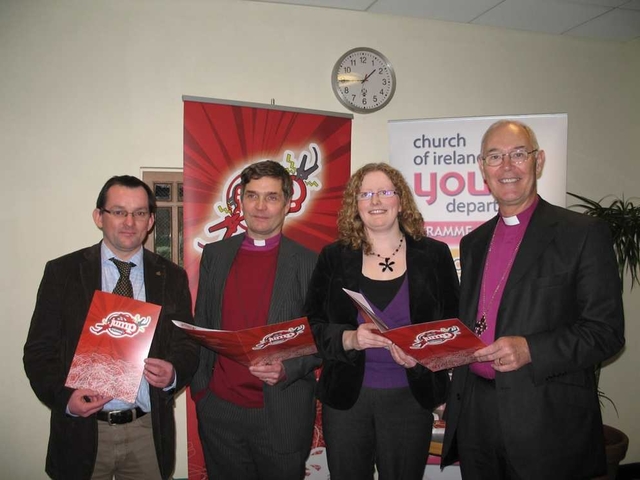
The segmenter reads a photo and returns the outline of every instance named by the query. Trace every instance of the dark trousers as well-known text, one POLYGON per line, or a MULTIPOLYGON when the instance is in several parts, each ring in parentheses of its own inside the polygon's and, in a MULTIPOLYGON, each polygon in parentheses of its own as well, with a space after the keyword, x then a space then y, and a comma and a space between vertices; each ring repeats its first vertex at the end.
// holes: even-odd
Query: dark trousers
POLYGON ((379 480, 422 480, 432 433, 433 413, 422 408, 415 399, 409 388, 385 389, 373 389, 363 387, 355 405, 350 410, 339 410, 323 405, 323 431, 331 480, 371 480, 376 466, 379 480))
POLYGON ((500 426, 499 412, 500 407, 494 382, 469 373, 466 384, 462 408, 458 422, 456 435, 462 480, 521 480, 525 479, 580 480, 588 480, 583 477, 579 477, 559 468, 555 471, 543 473, 529 469, 523 470, 518 474, 510 461, 500 426))
POLYGON ((266 414, 263 408, 244 408, 223 400, 209 392, 196 405, 199 435, 202 443, 208 477, 211 480, 302 480, 305 476, 305 463, 311 445, 301 446, 300 452, 282 453, 273 450, 266 414))
POLYGON ((469 372, 464 401, 457 428, 457 442, 461 472, 463 480, 518 480, 519 478, 510 464, 506 454, 499 424, 496 393, 494 381, 485 379, 469 372))

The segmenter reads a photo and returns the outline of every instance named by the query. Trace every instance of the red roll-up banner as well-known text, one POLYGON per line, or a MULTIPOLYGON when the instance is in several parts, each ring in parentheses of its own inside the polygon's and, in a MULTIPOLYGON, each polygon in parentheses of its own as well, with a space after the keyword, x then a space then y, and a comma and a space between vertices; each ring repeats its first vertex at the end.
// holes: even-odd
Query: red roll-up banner
MULTIPOLYGON (((294 181, 294 192, 291 208, 284 225, 284 235, 316 251, 337 238, 337 215, 340 208, 344 187, 350 176, 352 115, 204 98, 184 97, 184 260, 194 301, 197 293, 200 255, 204 245, 241 233, 246 230, 239 204, 239 174, 246 165, 268 159, 281 163, 291 174, 294 181)), ((198 435, 195 407, 189 395, 187 399, 188 480, 208 479, 198 435)), ((307 463, 307 479, 326 479, 328 475, 320 426, 318 417, 310 458, 307 463)))

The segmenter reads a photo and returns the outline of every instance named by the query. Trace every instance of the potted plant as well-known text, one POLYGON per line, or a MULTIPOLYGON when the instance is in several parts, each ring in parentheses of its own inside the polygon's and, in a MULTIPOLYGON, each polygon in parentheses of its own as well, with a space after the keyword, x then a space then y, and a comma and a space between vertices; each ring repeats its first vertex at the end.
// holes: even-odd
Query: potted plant
POLYGON ((575 194, 567 192, 571 196, 584 202, 580 204, 571 205, 571 208, 576 207, 582 208, 585 214, 602 219, 608 223, 611 229, 622 287, 624 288, 625 271, 631 275, 631 290, 635 284, 640 284, 640 205, 633 203, 632 199, 622 199, 609 195, 597 201, 575 194), (603 200, 613 197, 609 205, 603 205, 603 200))
MULTIPOLYGON (((624 289, 625 272, 631 275, 631 289, 640 282, 640 205, 634 204, 632 199, 617 198, 610 195, 596 201, 583 196, 567 192, 571 196, 583 202, 570 206, 582 208, 585 214, 602 219, 610 225, 622 289, 624 289), (611 199, 608 205, 602 203, 607 199, 611 199)), ((608 425, 604 425, 605 444, 608 466, 608 474, 595 480, 615 480, 619 464, 625 457, 628 446, 629 439, 623 432, 608 425)), ((617 409, 613 401, 599 391, 600 400, 605 399, 611 403, 617 414, 617 409)), ((600 364, 596 368, 596 378, 599 379, 600 364)))

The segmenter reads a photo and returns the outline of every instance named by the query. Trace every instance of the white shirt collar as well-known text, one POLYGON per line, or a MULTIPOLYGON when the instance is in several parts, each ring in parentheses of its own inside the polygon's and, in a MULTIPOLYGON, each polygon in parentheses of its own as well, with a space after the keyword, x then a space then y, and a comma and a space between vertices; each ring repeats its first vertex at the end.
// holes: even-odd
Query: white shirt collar
MULTIPOLYGON (((119 259, 117 255, 116 256, 103 241, 101 244, 101 258, 103 263, 108 262, 111 258, 116 257, 114 258, 119 259)), ((143 257, 143 248, 141 245, 140 249, 127 261, 134 263, 138 267, 142 267, 143 257)))
POLYGON ((521 224, 518 218, 517 215, 513 215, 515 216, 505 217, 501 217, 504 223, 508 226, 513 226, 521 224))

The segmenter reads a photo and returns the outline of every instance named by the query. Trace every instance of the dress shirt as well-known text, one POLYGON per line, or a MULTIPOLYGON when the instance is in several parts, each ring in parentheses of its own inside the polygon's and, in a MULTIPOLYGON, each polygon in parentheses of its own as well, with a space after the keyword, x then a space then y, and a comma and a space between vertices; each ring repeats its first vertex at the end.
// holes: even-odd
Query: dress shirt
MULTIPOLYGON (((109 259, 114 258, 121 260, 102 241, 101 249, 102 291, 109 292, 113 291, 120 276, 120 274, 115 264, 109 259)), ((131 268, 130 279, 133 288, 134 300, 146 301, 146 295, 144 281, 144 273, 143 248, 142 247, 127 261, 136 264, 131 268)), ((107 411, 132 409, 138 406, 145 412, 150 412, 149 384, 143 376, 138 392, 135 404, 132 404, 119 399, 114 399, 104 405, 103 410, 107 411)))

